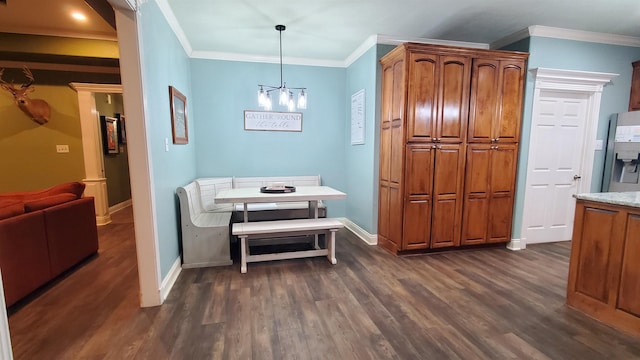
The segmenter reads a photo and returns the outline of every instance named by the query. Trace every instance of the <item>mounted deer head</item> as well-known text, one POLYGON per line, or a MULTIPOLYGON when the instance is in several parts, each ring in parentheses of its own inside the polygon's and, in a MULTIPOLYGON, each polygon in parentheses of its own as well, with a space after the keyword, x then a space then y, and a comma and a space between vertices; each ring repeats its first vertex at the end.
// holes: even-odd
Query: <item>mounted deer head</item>
POLYGON ((47 123, 50 119, 50 107, 48 103, 41 99, 31 99, 26 95, 36 89, 33 86, 34 78, 31 72, 28 68, 24 67, 23 71, 29 82, 23 85, 19 88, 14 87, 13 83, 9 84, 1 78, 5 69, 0 69, 0 87, 10 92, 12 95, 18 107, 34 121, 41 125, 47 123))

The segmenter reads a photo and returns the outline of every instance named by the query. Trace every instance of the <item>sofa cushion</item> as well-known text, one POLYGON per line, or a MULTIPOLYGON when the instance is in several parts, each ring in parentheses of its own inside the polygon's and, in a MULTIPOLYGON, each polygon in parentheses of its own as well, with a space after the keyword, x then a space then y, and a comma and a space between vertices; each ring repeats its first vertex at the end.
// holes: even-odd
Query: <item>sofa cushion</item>
POLYGON ((30 212, 35 211, 43 209, 64 203, 75 200, 77 199, 77 195, 72 193, 62 193, 58 194, 32 200, 25 201, 24 206, 24 212, 30 212))
POLYGON ((25 212, 23 203, 19 200, 11 199, 0 199, 0 220, 19 215, 25 212))
POLYGON ((85 188, 85 184, 81 182, 69 182, 67 183, 59 184, 43 190, 19 192, 0 194, 0 200, 7 199, 26 201, 44 198, 54 195, 66 193, 69 194, 74 194, 76 199, 81 198, 85 188))

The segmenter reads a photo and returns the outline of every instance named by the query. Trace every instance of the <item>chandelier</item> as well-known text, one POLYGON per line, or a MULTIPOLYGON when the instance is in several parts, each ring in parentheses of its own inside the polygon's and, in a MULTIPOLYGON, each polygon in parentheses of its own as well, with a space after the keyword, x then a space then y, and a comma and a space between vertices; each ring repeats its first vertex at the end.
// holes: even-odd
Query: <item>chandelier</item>
POLYGON ((279 105, 287 106, 288 111, 296 111, 296 103, 294 99, 294 94, 292 90, 301 90, 297 95, 297 109, 307 109, 307 95, 306 88, 292 87, 287 88, 286 84, 283 79, 282 47, 282 32, 286 29, 286 25, 276 25, 275 28, 279 32, 280 42, 280 86, 274 86, 259 84, 258 97, 258 104, 265 110, 271 110, 272 108, 271 93, 277 91, 278 101, 279 105))

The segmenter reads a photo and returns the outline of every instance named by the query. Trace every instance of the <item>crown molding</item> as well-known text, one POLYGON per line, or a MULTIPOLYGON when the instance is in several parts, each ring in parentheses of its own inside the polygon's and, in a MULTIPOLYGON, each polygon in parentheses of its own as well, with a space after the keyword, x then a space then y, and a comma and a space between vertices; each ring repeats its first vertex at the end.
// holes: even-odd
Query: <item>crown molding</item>
POLYGON ((640 47, 640 38, 614 34, 601 33, 551 27, 536 25, 528 27, 530 36, 544 37, 578 41, 598 43, 634 47, 640 47))
POLYGON ((187 56, 191 56, 193 49, 187 37, 174 14, 167 0, 156 0, 157 3, 163 15, 179 41, 187 55, 187 56))
MULTIPOLYGON (((280 58, 275 56, 267 56, 247 54, 231 53, 208 51, 196 51, 191 52, 190 57, 193 58, 215 60, 235 61, 248 62, 269 63, 280 64, 280 58)), ((295 65, 330 67, 344 67, 344 61, 318 59, 290 57, 283 57, 282 64, 295 65)))
POLYGON ((615 77, 619 76, 619 74, 598 72, 592 72, 572 70, 541 68, 534 68, 529 71, 534 75, 536 83, 536 88, 545 88, 581 91, 601 92, 604 86, 610 82, 615 77))
POLYGON ((489 44, 472 42, 468 42, 448 40, 444 40, 425 38, 404 38, 395 36, 383 35, 377 35, 377 44, 394 45, 398 45, 406 42, 410 42, 428 44, 443 45, 463 47, 470 48, 485 49, 489 49, 489 44))
POLYGON ((371 35, 346 58, 343 63, 343 67, 347 68, 350 66, 369 50, 372 47, 378 44, 378 35, 371 35))
POLYGON ((634 47, 640 47, 640 38, 628 36, 613 34, 593 32, 578 30, 553 27, 538 25, 533 25, 496 41, 491 44, 491 49, 498 49, 526 38, 529 37, 543 37, 567 40, 571 40, 585 42, 600 43, 604 44, 634 47))

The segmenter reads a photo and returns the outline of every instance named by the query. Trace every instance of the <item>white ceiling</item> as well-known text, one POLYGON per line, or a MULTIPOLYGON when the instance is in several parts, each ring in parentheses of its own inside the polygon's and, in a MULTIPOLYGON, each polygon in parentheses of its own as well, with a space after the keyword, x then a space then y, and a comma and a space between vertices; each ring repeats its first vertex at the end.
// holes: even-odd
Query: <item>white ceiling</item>
MULTIPOLYGON (((173 14, 191 49, 196 54, 231 54, 264 57, 278 57, 278 32, 273 28, 277 24, 284 24, 288 28, 283 34, 283 53, 286 58, 301 58, 342 62, 372 35, 386 35, 402 40, 422 38, 476 42, 488 44, 533 25, 538 25, 628 36, 640 38, 640 1, 635 0, 364 0, 180 0, 157 0, 161 7, 173 14)), ((115 38, 115 32, 81 0, 8 0, 8 6, 0 5, 0 32, 47 34, 96 38, 115 38), (83 9, 89 18, 85 24, 79 24, 70 20, 68 13, 75 8, 83 9)))

